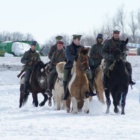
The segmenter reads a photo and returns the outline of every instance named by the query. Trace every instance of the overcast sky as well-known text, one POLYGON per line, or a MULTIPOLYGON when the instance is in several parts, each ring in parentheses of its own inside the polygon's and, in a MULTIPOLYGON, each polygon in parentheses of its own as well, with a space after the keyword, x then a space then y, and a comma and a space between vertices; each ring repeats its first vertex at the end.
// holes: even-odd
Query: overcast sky
POLYGON ((11 31, 9 32, 19 31, 23 33, 31 33, 39 43, 43 43, 52 36, 58 34, 68 34, 70 35, 78 33, 88 32, 93 29, 98 27, 104 23, 106 18, 115 14, 116 10, 121 6, 122 6, 124 3, 126 12, 131 11, 135 11, 140 8, 140 1, 138 0, 0 0, 0 33, 3 31, 11 31))

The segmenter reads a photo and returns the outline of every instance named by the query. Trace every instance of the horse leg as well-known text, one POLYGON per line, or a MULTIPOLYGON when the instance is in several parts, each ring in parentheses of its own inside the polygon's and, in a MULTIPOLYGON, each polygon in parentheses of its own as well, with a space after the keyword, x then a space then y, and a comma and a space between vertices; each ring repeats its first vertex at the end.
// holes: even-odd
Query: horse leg
POLYGON ((119 113, 118 105, 117 98, 117 92, 113 92, 113 90, 111 93, 113 98, 114 110, 115 113, 119 113))
POLYGON ((86 98, 85 100, 84 98, 85 106, 84 112, 87 114, 89 113, 89 98, 86 98))
POLYGON ((66 101, 66 108, 68 114, 70 111, 70 109, 71 97, 69 96, 66 101))
POLYGON ((33 97, 33 99, 35 107, 38 107, 38 100, 37 93, 32 93, 33 97))
POLYGON ((84 106, 84 101, 82 100, 81 99, 78 103, 78 111, 81 112, 82 110, 83 104, 84 106))
POLYGON ((117 105, 120 106, 121 104, 120 105, 121 97, 121 90, 117 95, 117 105))
POLYGON ((73 112, 72 110, 73 114, 77 114, 78 110, 77 103, 77 101, 75 97, 73 97, 71 98, 72 102, 72 104, 73 112))
POLYGON ((110 111, 111 100, 110 99, 110 93, 108 89, 105 89, 106 102, 107 106, 106 114, 108 114, 110 111))
POLYGON ((128 88, 126 91, 122 93, 121 108, 122 106, 121 114, 124 115, 125 113, 125 109, 126 99, 128 88))
POLYGON ((60 110, 61 108, 61 101, 59 97, 57 97, 57 110, 60 110))
POLYGON ((104 98, 104 93, 103 82, 104 81, 100 80, 101 81, 95 80, 95 87, 97 95, 98 98, 100 102, 104 104, 105 103, 104 98))
POLYGON ((24 85, 22 83, 20 86, 20 97, 19 104, 19 108, 21 108, 23 103, 24 93, 23 94, 24 85))
POLYGON ((48 100, 48 96, 44 93, 41 94, 44 96, 44 100, 38 105, 40 106, 44 106, 47 100, 48 100))
POLYGON ((103 91, 104 92, 103 88, 101 88, 97 91, 100 91, 98 93, 99 101, 104 104, 105 104, 104 97, 103 91))
POLYGON ((48 105, 51 106, 52 106, 52 102, 51 97, 53 96, 51 96, 47 99, 49 100, 48 105))

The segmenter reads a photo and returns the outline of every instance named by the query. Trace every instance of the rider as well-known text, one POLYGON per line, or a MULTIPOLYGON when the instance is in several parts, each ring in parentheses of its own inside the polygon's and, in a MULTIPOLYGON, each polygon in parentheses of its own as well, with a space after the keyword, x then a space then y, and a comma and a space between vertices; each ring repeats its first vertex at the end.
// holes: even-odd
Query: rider
POLYGON ((25 64, 24 69, 25 67, 25 75, 24 90, 24 94, 26 97, 29 93, 28 91, 29 85, 29 80, 32 72, 36 63, 41 60, 40 57, 39 53, 36 51, 36 47, 37 43, 36 41, 32 41, 31 44, 31 48, 27 51, 26 51, 21 59, 21 63, 25 64))
POLYGON ((51 46, 48 56, 51 61, 51 59, 53 54, 57 49, 57 42, 62 40, 63 38, 63 37, 59 35, 60 36, 56 36, 55 40, 56 38, 56 44, 52 46, 51 46))
MULTIPOLYGON (((64 67, 64 77, 63 81, 64 93, 64 98, 62 99, 66 100, 69 94, 67 87, 68 83, 69 79, 70 81, 71 69, 72 69, 75 58, 78 54, 78 53, 79 48, 84 48, 84 47, 80 45, 80 43, 81 35, 73 35, 73 39, 72 43, 68 46, 66 47, 66 51, 65 53, 67 61, 64 67)), ((92 77, 90 71, 89 71, 87 75, 88 78, 91 83, 92 81, 92 77)), ((95 94, 93 93, 91 87, 90 90, 90 94, 93 95, 95 94)))
POLYGON ((65 56, 64 43, 62 39, 58 41, 57 42, 56 46, 57 48, 53 54, 52 54, 50 63, 49 70, 50 71, 48 79, 47 86, 46 94, 49 94, 47 95, 52 96, 52 92, 53 86, 55 82, 57 75, 56 68, 56 64, 63 61, 67 61, 66 60, 65 56))
POLYGON ((131 64, 125 60, 126 52, 127 48, 126 50, 126 46, 123 48, 121 48, 122 44, 122 42, 119 38, 120 36, 120 32, 117 26, 113 31, 113 37, 105 42, 105 44, 102 51, 104 59, 105 59, 106 66, 104 72, 104 82, 105 90, 108 90, 108 79, 107 74, 109 66, 113 63, 114 59, 114 53, 116 48, 121 50, 122 54, 122 57, 124 61, 126 61, 126 67, 129 73, 130 79, 130 85, 134 85, 136 83, 132 81, 132 69, 131 64))
POLYGON ((92 82, 94 79, 95 75, 95 71, 97 68, 101 63, 101 61, 103 57, 102 58, 102 53, 103 43, 102 45, 103 39, 103 35, 102 34, 98 34, 96 39, 97 43, 92 46, 90 52, 90 62, 94 64, 90 66, 92 73, 92 82))

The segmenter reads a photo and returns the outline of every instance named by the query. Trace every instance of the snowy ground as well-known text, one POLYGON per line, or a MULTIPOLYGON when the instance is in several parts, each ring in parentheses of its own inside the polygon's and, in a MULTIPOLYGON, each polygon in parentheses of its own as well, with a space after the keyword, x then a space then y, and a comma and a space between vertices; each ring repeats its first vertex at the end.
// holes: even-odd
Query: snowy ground
MULTIPOLYGON (((139 101, 140 83, 140 60, 133 58, 128 58, 132 63, 134 72, 133 76, 137 83, 132 89, 130 88, 127 98, 126 115, 123 116, 119 114, 117 115, 113 113, 113 106, 112 106, 110 115, 105 115, 106 106, 101 104, 97 101, 96 96, 93 100, 90 105, 90 114, 79 113, 76 115, 71 114, 67 114, 65 110, 59 111, 55 111, 53 107, 48 107, 48 105, 41 107, 36 108, 32 106, 32 99, 30 95, 28 102, 24 107, 20 109, 18 108, 19 96, 19 79, 15 77, 18 73, 18 71, 9 71, 11 70, 0 71, 0 140, 40 140, 44 139, 49 140, 58 140, 62 139, 73 140, 83 140, 87 139, 92 140, 140 140, 140 105, 139 101)), ((43 99, 41 95, 39 95, 39 102, 43 99)))

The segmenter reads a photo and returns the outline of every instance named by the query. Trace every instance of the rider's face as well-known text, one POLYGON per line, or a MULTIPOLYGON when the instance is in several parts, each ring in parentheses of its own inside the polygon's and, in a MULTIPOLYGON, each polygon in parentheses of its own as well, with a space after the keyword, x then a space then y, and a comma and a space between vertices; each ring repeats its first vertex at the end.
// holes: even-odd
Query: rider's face
POLYGON ((73 41, 75 45, 80 46, 80 39, 73 39, 73 41))
POLYGON ((36 46, 34 45, 32 45, 31 48, 32 51, 35 51, 36 50, 36 46))
POLYGON ((103 39, 102 38, 98 38, 97 41, 98 43, 102 43, 103 39))
POLYGON ((57 48, 58 50, 62 50, 63 48, 63 43, 57 43, 57 48))
POLYGON ((119 39, 120 35, 120 33, 118 32, 114 32, 113 35, 114 39, 117 39, 115 40, 119 39))

